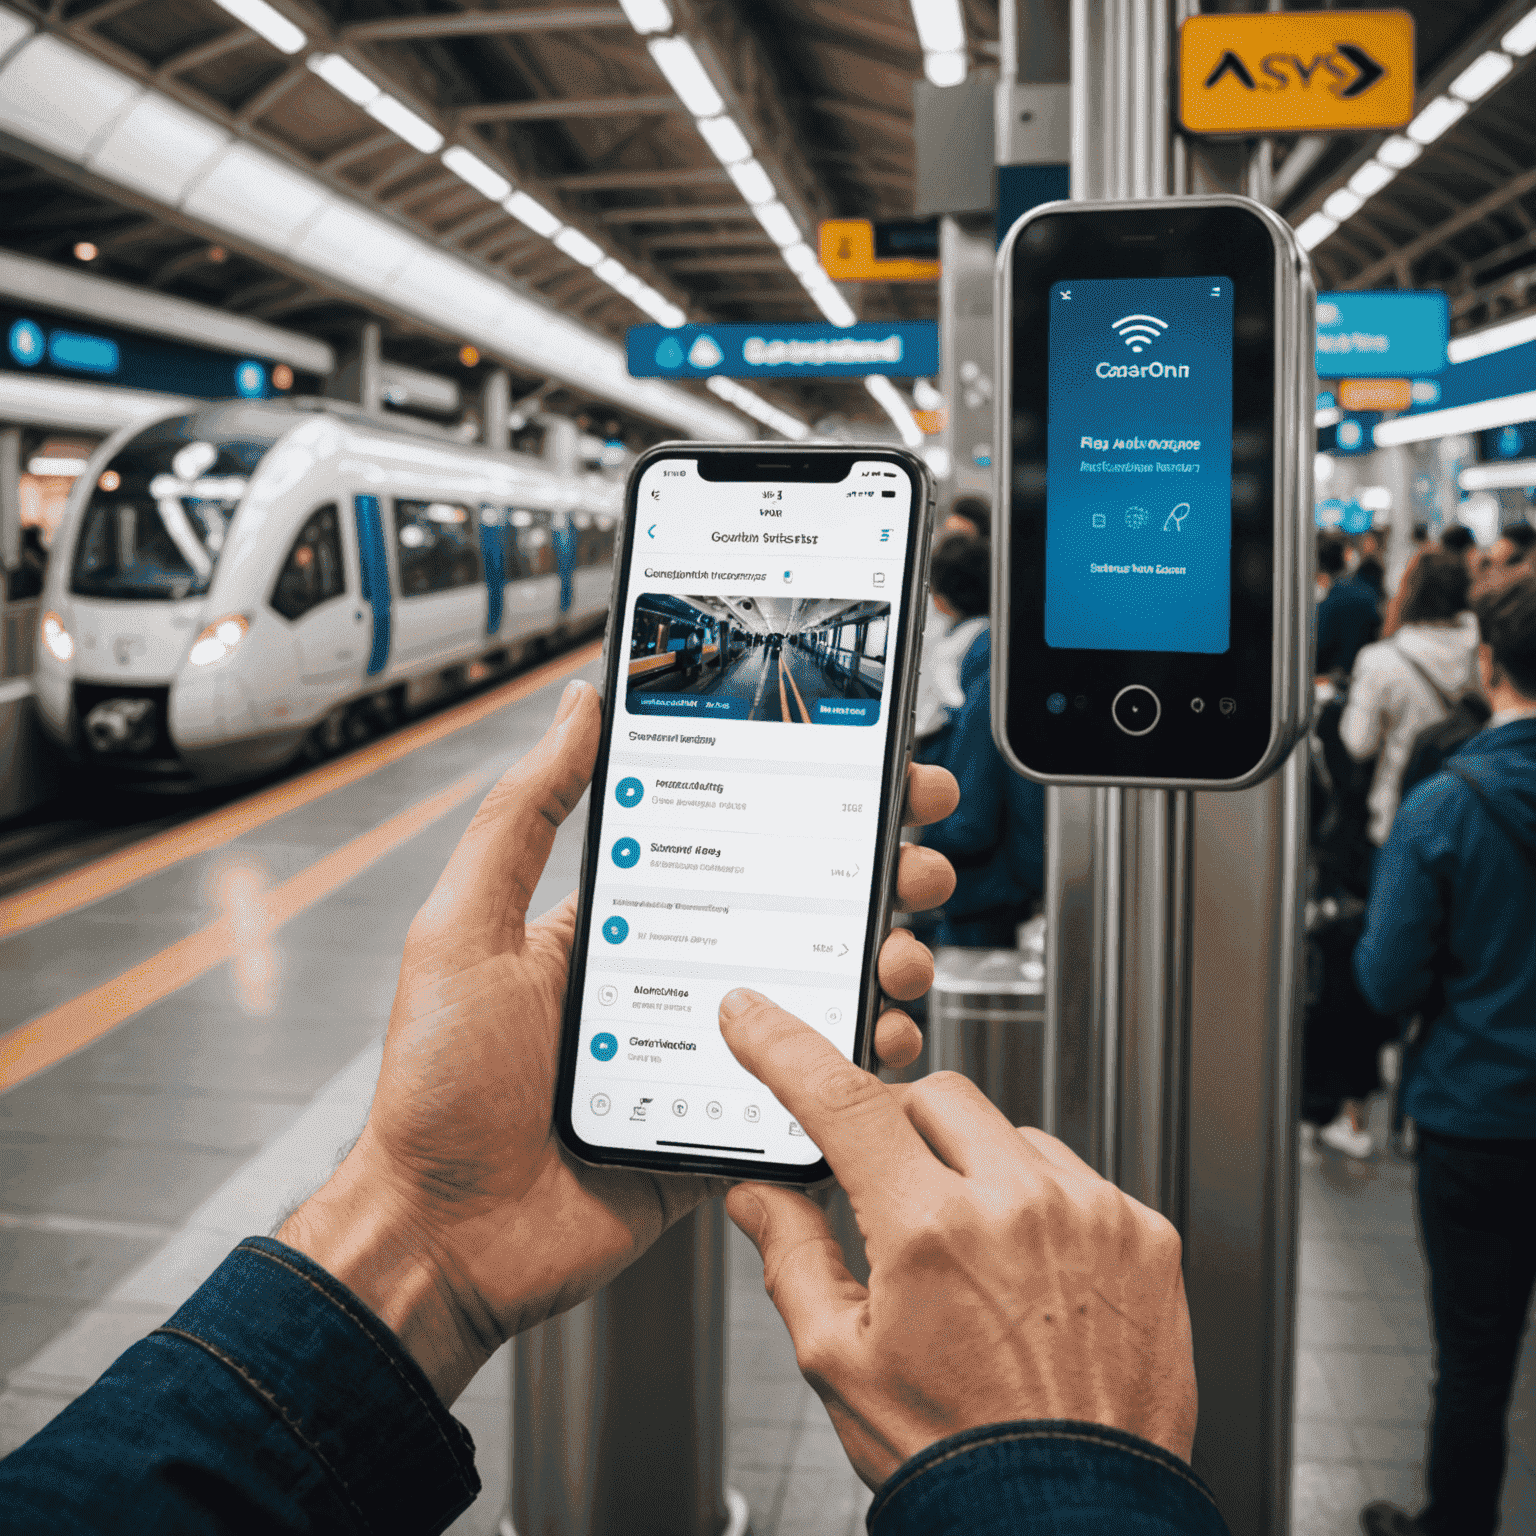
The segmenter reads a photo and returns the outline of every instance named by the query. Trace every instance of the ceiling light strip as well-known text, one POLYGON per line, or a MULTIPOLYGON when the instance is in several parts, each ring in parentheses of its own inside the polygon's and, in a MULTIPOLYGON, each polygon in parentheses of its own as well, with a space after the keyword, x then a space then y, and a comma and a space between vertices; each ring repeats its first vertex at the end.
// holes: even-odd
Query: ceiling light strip
POLYGON ((962 84, 968 72, 968 55, 960 0, 910 0, 912 16, 923 53, 925 76, 930 83, 940 88, 962 84))
POLYGON ((1438 438, 1453 434, 1483 431, 1536 419, 1536 389, 1523 393, 1430 412, 1403 415, 1377 424, 1373 430, 1373 439, 1376 447, 1386 447, 1438 438))
POLYGON ((865 388, 886 412, 900 435, 904 444, 911 449, 921 448, 924 442, 924 434, 915 421, 910 408, 895 385, 884 375, 869 375, 864 380, 865 388))
POLYGON ((1326 239, 1416 159, 1513 71, 1516 60, 1536 50, 1536 6, 1501 38, 1501 48, 1486 50, 1451 79, 1446 91, 1429 100, 1401 134, 1393 134, 1378 147, 1374 157, 1350 176, 1347 187, 1335 190, 1314 213, 1296 227, 1297 239, 1308 252, 1326 239))
POLYGON ((475 343, 483 350, 698 438, 738 439, 747 431, 744 421, 665 381, 631 379, 623 347, 473 263, 416 234, 272 153, 252 145, 52 34, 35 34, 7 53, 0 67, 0 130, 240 242, 290 261, 326 283, 475 343))
POLYGON ((686 322, 684 310, 611 256, 586 234, 570 226, 526 193, 515 190, 511 179, 463 144, 444 146, 444 137, 436 128, 386 92, 350 61, 334 53, 310 55, 306 65, 329 85, 422 153, 440 153, 444 166, 480 194, 584 266, 656 322, 673 328, 686 322))
MULTIPOLYGON (((676 30, 676 19, 665 0, 619 0, 634 30, 645 39, 650 55, 684 107, 690 112, 706 145, 726 169, 741 196, 780 251, 786 264, 828 321, 842 328, 853 324, 857 316, 823 268, 769 174, 753 154, 748 134, 728 111, 726 101, 689 38, 676 30)), ((940 0, 942 4, 958 6, 958 0, 940 0)))

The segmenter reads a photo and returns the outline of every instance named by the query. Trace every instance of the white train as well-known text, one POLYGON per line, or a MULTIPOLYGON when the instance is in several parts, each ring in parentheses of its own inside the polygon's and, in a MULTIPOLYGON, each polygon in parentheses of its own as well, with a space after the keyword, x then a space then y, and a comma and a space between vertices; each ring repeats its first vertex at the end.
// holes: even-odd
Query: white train
POLYGON ((54 541, 43 598, 34 688, 41 723, 66 752, 129 781, 167 786, 225 782, 269 772, 303 753, 324 754, 387 727, 418 705, 600 625, 607 613, 621 487, 600 477, 555 475, 543 461, 393 429, 355 411, 255 402, 220 402, 125 430, 104 444, 76 485, 54 541))

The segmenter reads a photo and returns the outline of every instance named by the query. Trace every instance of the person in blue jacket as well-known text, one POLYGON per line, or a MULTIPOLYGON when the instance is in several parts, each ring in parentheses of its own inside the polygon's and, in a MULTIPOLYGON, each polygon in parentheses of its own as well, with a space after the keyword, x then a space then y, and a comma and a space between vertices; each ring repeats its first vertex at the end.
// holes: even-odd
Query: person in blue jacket
POLYGON ((951 700, 948 722, 915 751, 917 760, 949 769, 962 787, 959 809, 923 834, 923 845, 942 853, 956 869, 956 886, 932 935, 938 944, 975 948, 1013 948, 1018 925, 1029 917, 1031 904, 1043 891, 1044 793, 1041 786, 1014 773, 1000 755, 991 733, 991 635, 988 621, 990 562, 988 545, 979 538, 952 534, 934 550, 929 578, 935 607, 956 621, 943 646, 962 645, 956 680, 936 679, 940 696, 951 700))
POLYGON ((1368 1505, 1361 1517, 1368 1536, 1489 1536, 1497 1526, 1506 1455, 1505 1423, 1536 1272, 1536 826, 1536 576, 1526 575, 1474 598, 1480 633, 1478 668, 1493 713, 1487 725, 1405 798, 1379 856, 1365 930, 1354 959, 1361 991, 1383 1013, 1419 1012, 1422 1027, 1405 1063, 1404 1107, 1418 1128, 1416 1203, 1428 1270, 1436 1350, 1436 1376, 1426 1475, 1427 1506, 1415 1516, 1385 1502, 1368 1505))
POLYGON ((1349 673, 1359 652, 1380 634, 1381 622, 1378 594, 1365 583, 1347 575, 1347 542, 1335 532, 1319 532, 1317 543, 1317 586, 1320 596, 1316 614, 1316 672, 1319 677, 1340 671, 1349 673))
MULTIPOLYGON (((1051 1136, 1012 1127, 969 1081, 945 1072, 898 1088, 853 1065, 821 1034, 751 991, 724 995, 718 1022, 727 1046, 803 1125, 847 1191, 875 1262, 867 1288, 853 1281, 822 1210, 798 1190, 582 1165, 563 1152, 551 1124, 575 897, 534 921, 526 912, 561 823, 583 798, 598 750, 602 707, 593 687, 572 683, 549 732, 490 792, 408 934, 377 1091, 363 1132, 334 1175, 270 1237, 246 1238, 181 1308, 0 1465, 0 1531, 28 1536, 299 1536, 425 1536, 445 1530, 479 1492, 471 1437, 448 1410, 491 1353, 513 1335, 591 1296, 704 1199, 717 1195, 762 1253, 771 1293, 856 1471, 876 1493, 867 1523, 873 1536, 1102 1536, 1223 1536, 1227 1526, 1188 1464, 1197 1407, 1191 1336, 1175 1228, 1104 1180, 1051 1136)), ((888 997, 914 999, 932 980, 932 957, 903 929, 880 950, 878 982, 888 997)), ((953 875, 932 851, 908 846, 898 866, 897 893, 907 908, 929 908, 948 894, 953 875)), ((950 776, 917 766, 907 777, 907 820, 925 825, 954 809, 950 776)), ((894 1066, 914 1060, 921 1041, 910 1017, 890 1009, 876 1023, 876 1053, 894 1066)))

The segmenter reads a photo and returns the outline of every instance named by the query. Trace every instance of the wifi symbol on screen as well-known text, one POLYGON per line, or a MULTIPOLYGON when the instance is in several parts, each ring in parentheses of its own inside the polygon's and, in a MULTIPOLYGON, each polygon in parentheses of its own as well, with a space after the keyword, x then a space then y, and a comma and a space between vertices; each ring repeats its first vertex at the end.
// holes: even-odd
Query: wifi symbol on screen
POLYGON ((1114 322, 1112 327, 1133 352, 1139 353, 1167 328, 1167 322, 1154 316, 1139 313, 1128 315, 1114 322))

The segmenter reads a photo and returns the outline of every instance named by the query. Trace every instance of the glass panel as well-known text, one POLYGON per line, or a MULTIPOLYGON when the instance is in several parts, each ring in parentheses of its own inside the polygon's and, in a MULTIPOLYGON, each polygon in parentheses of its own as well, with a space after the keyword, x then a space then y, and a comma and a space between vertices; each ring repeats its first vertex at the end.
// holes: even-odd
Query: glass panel
POLYGON ((395 523, 401 594, 407 597, 477 584, 481 581, 481 564, 474 518, 466 506, 440 501, 396 500, 395 523))
POLYGON ((338 513, 335 504, 319 508, 305 523, 288 555, 272 593, 271 606, 286 619, 295 620, 320 604, 342 594, 345 588, 338 513))
POLYGON ((71 574, 71 591, 76 595, 123 600, 178 600, 206 592, 252 472, 286 423, 264 436, 254 432, 240 438, 198 437, 192 415, 157 423, 126 443, 98 478, 83 519, 71 574))

